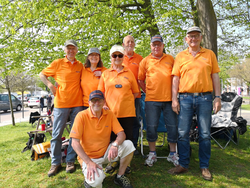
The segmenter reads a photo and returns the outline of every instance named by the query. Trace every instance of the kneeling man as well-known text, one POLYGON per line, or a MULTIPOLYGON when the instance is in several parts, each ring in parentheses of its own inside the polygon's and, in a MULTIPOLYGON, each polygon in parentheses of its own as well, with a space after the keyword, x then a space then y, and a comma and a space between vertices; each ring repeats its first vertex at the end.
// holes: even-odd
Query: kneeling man
POLYGON ((71 131, 70 136, 72 139, 72 144, 73 148, 78 155, 78 161, 82 166, 82 170, 85 177, 84 186, 87 187, 102 187, 102 183, 105 177, 105 175, 102 169, 102 165, 111 162, 120 160, 120 167, 118 172, 115 178, 114 183, 122 187, 127 188, 133 188, 128 178, 124 176, 126 168, 130 163, 133 157, 133 153, 135 149, 132 142, 129 140, 125 140, 126 136, 123 129, 115 116, 112 111, 103 109, 105 102, 103 93, 99 90, 94 90, 89 96, 89 108, 83 111, 79 112, 75 119, 73 127, 71 131), (114 142, 110 143, 110 136, 112 131, 118 136, 114 142))

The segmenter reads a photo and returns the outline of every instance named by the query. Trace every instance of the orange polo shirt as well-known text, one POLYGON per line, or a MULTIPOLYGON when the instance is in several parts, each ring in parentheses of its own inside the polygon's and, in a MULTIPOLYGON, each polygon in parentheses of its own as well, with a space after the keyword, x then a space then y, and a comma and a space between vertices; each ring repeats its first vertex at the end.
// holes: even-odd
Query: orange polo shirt
POLYGON ((163 56, 159 59, 156 58, 151 54, 142 60, 139 67, 139 71, 138 80, 142 80, 143 82, 146 78, 146 96, 145 101, 154 101, 158 102, 171 101, 172 99, 172 95, 171 91, 172 85, 172 78, 171 74, 173 65, 174 63, 174 59, 171 55, 165 54, 163 52, 163 56))
MULTIPOLYGON (((126 54, 124 57, 123 64, 128 68, 131 70, 134 75, 136 80, 138 80, 139 64, 143 58, 142 56, 134 52, 133 56, 129 58, 126 54)), ((140 94, 136 97, 138 98, 141 98, 141 92, 138 93, 140 94)), ((140 90, 140 88, 139 83, 138 86, 139 92, 140 90)))
MULTIPOLYGON (((108 110, 102 110, 102 115, 99 119, 93 115, 90 109, 90 108, 87 109, 82 111, 78 113, 74 121, 74 123, 69 136, 72 138, 80 139, 80 143, 86 154, 91 158, 98 158, 102 157, 105 153, 109 145, 110 141, 110 136, 112 131, 116 134, 122 131, 124 131, 112 111, 108 110)), ((78 160, 80 164, 82 164, 83 160, 78 157, 78 160)))
POLYGON ((75 107, 82 106, 82 91, 80 85, 81 71, 82 73, 83 64, 75 59, 73 65, 66 57, 62 59, 58 59, 54 61, 46 68, 42 71, 43 74, 48 77, 53 77, 58 84, 54 101, 55 108, 70 108, 75 107))
POLYGON ((200 52, 194 57, 189 53, 188 49, 187 49, 183 51, 178 54, 177 55, 175 59, 175 64, 172 73, 174 75, 180 77, 179 88, 179 92, 182 93, 189 93, 212 92, 213 90, 212 74, 220 72, 216 56, 213 51, 209 50, 210 49, 201 48, 200 52))
POLYGON ((89 67, 87 68, 83 67, 81 78, 81 86, 83 93, 83 106, 89 107, 88 101, 89 99, 89 95, 92 91, 97 90, 100 78, 100 76, 98 77, 94 75, 94 72, 99 71, 103 72, 108 68, 102 67, 97 67, 95 71, 92 72, 90 68, 89 67))
POLYGON ((106 101, 107 106, 110 108, 117 118, 131 117, 135 117, 135 111, 134 98, 133 93, 137 93, 139 92, 137 82, 133 74, 128 68, 124 67, 122 71, 118 73, 118 72, 111 67, 108 70, 104 71, 101 77, 98 87, 98 89, 102 91, 105 95, 106 101), (115 85, 122 85, 122 87, 120 88, 116 88, 115 85))

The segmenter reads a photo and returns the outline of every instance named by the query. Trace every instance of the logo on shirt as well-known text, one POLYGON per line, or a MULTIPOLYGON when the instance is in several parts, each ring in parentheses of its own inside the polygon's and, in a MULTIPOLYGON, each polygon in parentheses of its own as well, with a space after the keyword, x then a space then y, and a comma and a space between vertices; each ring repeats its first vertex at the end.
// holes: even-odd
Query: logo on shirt
POLYGON ((80 73, 80 71, 76 71, 76 73, 80 73))
POLYGON ((207 59, 203 57, 202 59, 206 61, 207 59))
POLYGON ((73 130, 72 129, 70 133, 76 134, 77 133, 73 130))
POLYGON ((132 63, 130 64, 137 65, 136 63, 132 63))
POLYGON ((127 77, 123 77, 127 79, 129 78, 127 77))

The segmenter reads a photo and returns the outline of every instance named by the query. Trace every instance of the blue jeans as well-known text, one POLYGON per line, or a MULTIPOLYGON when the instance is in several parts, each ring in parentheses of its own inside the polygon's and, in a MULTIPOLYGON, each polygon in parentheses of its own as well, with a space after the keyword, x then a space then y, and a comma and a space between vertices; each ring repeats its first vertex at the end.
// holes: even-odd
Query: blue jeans
POLYGON ((133 143, 135 148, 137 148, 138 139, 139 137, 140 121, 141 106, 140 101, 141 103, 141 99, 140 98, 136 98, 135 101, 136 116, 133 126, 133 143))
POLYGON ((198 96, 194 96, 186 94, 180 94, 179 97, 180 110, 178 118, 178 130, 179 136, 178 141, 179 163, 183 168, 188 168, 190 160, 190 144, 189 137, 190 127, 192 122, 193 114, 196 113, 197 117, 198 128, 199 138, 199 154, 200 168, 209 168, 209 161, 211 154, 210 130, 211 126, 211 117, 213 105, 212 104, 213 99, 211 94, 198 96))
POLYGON ((154 142, 156 141, 158 137, 157 132, 158 125, 161 114, 162 110, 163 111, 164 119, 168 135, 167 140, 171 143, 177 143, 178 136, 177 125, 177 117, 176 113, 172 110, 172 102, 160 102, 150 101, 146 101, 145 103, 145 107, 146 121, 147 127, 146 131, 147 135, 147 140, 150 142, 154 142))
MULTIPOLYGON (((74 121, 74 120, 78 112, 82 111, 82 107, 74 107, 72 108, 54 108, 53 115, 54 113, 54 118, 52 134, 52 138, 50 142, 51 144, 51 159, 52 159, 51 163, 52 165, 56 165, 61 164, 61 150, 62 142, 61 138, 69 116, 70 115, 71 124, 70 127, 70 131, 73 125, 74 121)), ((71 145, 72 140, 70 137, 69 145, 67 149, 67 153, 66 162, 74 162, 75 160, 76 154, 71 145)))

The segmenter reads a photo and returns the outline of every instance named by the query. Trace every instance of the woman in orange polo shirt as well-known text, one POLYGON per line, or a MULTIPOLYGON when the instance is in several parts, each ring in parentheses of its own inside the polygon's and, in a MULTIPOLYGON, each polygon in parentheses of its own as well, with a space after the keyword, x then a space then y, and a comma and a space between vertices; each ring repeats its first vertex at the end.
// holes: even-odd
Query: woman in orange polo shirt
MULTIPOLYGON (((114 45, 110 50, 111 62, 111 68, 103 72, 99 84, 98 89, 102 91, 105 95, 106 101, 106 106, 115 114, 124 130, 126 135, 126 139, 133 141, 132 140, 133 136, 132 133, 133 127, 133 123, 135 116, 135 108, 134 101, 139 92, 137 82, 132 72, 126 67, 122 66, 124 55, 124 51, 123 47, 118 45, 114 45)), ((113 136, 112 139, 113 141, 113 136)))
POLYGON ((97 90, 97 89, 102 72, 103 72, 108 68, 103 67, 103 61, 102 63, 100 52, 98 48, 90 48, 88 52, 88 55, 85 62, 84 67, 82 71, 81 80, 81 86, 83 93, 83 108, 84 110, 88 108, 89 106, 88 102, 89 96, 89 95, 92 91, 97 90))
MULTIPOLYGON (((133 125, 136 116, 135 111, 135 107, 134 103, 135 99, 139 93, 137 82, 132 72, 128 68, 123 66, 124 50, 122 46, 118 45, 114 45, 110 50, 111 62, 111 68, 103 72, 98 86, 98 90, 100 90, 105 94, 106 102, 106 107, 110 109, 115 115, 123 128, 126 135, 126 139, 132 141, 133 137, 133 125)), ((116 161, 112 164, 109 164, 106 168, 106 172, 110 172, 118 165, 116 161)), ((111 137, 111 141, 114 141, 116 139, 116 135, 112 133, 111 137)), ((125 173, 131 173, 130 166, 128 166, 125 173)))

